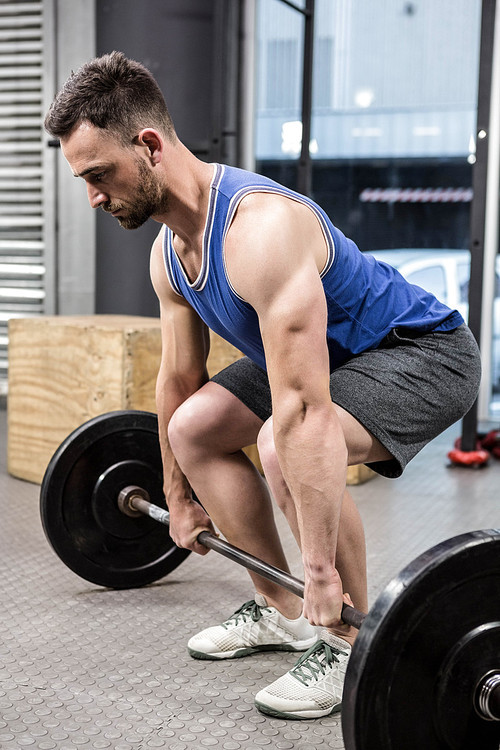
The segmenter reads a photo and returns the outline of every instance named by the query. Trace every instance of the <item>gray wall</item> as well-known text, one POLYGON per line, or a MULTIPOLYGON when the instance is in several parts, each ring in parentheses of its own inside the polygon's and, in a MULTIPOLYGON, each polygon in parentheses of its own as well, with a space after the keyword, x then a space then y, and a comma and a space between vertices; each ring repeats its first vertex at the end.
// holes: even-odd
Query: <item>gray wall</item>
MULTIPOLYGON (((64 315, 79 314, 91 314, 95 312, 95 212, 90 210, 83 181, 74 178, 60 150, 46 146, 44 160, 44 229, 46 249, 47 295, 51 298, 46 312, 64 315)), ((94 3, 87 0, 43 0, 44 30, 44 112, 48 109, 50 103, 71 72, 95 55, 95 12, 94 3)), ((49 137, 44 133, 43 139, 46 144, 49 137)))
MULTIPOLYGON (((163 91, 180 139, 201 158, 208 161, 217 160, 234 162, 237 83, 225 85, 225 71, 234 71, 238 66, 238 0, 144 0, 139 4, 134 0, 100 0, 96 4, 96 55, 118 50, 146 65, 156 77, 163 91), (228 65, 228 55, 233 64, 228 65)), ((121 228, 113 218, 99 211, 97 215, 96 282, 96 312, 147 315, 156 315, 159 308, 149 280, 149 250, 160 226, 151 220, 138 230, 128 231, 121 228)))

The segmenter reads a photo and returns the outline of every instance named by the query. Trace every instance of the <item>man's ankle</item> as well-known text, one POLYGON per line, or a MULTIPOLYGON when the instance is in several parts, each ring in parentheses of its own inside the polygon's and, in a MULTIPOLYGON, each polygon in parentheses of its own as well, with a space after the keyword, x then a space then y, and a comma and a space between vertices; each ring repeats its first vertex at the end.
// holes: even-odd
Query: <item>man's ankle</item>
POLYGON ((333 636, 333 639, 340 639, 345 642, 351 647, 353 646, 357 636, 357 630, 353 628, 349 629, 353 632, 346 632, 342 630, 338 629, 327 629, 325 628, 320 631, 320 635, 319 637, 327 643, 329 643, 329 635, 333 636))
POLYGON ((264 598, 268 606, 275 608, 284 618, 291 620, 297 620, 302 614, 303 607, 302 600, 292 594, 293 598, 287 599, 273 596, 269 594, 264 594, 258 591, 257 594, 264 598))

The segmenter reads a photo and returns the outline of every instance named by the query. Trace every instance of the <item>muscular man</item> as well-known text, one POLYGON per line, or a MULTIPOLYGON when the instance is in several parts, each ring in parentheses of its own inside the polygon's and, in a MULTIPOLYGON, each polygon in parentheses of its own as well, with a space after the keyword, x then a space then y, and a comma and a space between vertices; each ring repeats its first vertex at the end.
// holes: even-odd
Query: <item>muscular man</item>
POLYGON ((256 174, 198 160, 178 139, 160 90, 148 70, 117 52, 89 62, 71 76, 58 94, 46 118, 46 129, 61 141, 62 150, 75 176, 85 179, 90 206, 110 212, 124 228, 134 229, 151 217, 162 225, 151 252, 151 278, 160 302, 163 351, 157 386, 157 403, 164 470, 164 492, 171 516, 170 534, 176 543, 204 555, 207 550, 195 541, 201 530, 218 528, 230 542, 286 571, 287 564, 275 525, 269 491, 283 511, 301 549, 305 580, 305 601, 251 572, 255 596, 223 623, 193 636, 187 645, 193 657, 215 659, 236 657, 267 649, 306 651, 291 670, 256 695, 259 710, 280 717, 307 718, 324 716, 340 709, 343 678, 355 632, 340 620, 343 600, 367 610, 364 532, 361 521, 346 485, 347 465, 365 462, 385 477, 399 477, 408 461, 430 440, 468 411, 476 396, 480 374, 477 345, 461 317, 421 289, 409 284, 392 268, 365 255, 331 223, 325 212, 310 200, 256 174), (209 381, 206 368, 210 327, 248 355, 209 381), (267 484, 241 450, 257 440, 267 484), (202 504, 192 501, 192 488, 202 504))

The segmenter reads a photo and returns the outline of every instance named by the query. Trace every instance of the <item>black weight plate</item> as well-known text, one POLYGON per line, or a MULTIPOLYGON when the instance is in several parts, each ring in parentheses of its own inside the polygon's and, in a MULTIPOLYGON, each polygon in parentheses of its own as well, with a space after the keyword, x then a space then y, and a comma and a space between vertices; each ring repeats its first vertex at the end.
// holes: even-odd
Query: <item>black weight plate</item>
MULTIPOLYGON (((470 747, 474 745, 474 741, 478 736, 474 725, 477 720, 476 707, 480 711, 477 698, 478 675, 484 677, 492 671, 492 665, 496 664, 496 671, 500 673, 500 621, 484 624, 474 629, 458 642, 442 665, 436 693, 436 705, 435 714, 438 718, 440 734, 448 747, 457 750, 464 746, 464 737, 468 742, 470 747)), ((500 736, 496 742, 499 748, 500 736)))
POLYGON ((117 411, 95 417, 75 430, 58 448, 48 466, 41 486, 40 507, 43 529, 50 544, 64 563, 81 577, 93 583, 112 588, 131 588, 146 585, 166 575, 177 567, 190 552, 179 548, 171 540, 167 527, 146 516, 128 517, 120 511, 117 504, 118 492, 127 485, 139 485, 148 491, 152 503, 165 508, 162 484, 162 466, 156 414, 140 411, 117 411))
MULTIPOLYGON (((343 700, 342 722, 345 750, 443 750, 447 748, 498 750, 500 739, 500 722, 486 722, 474 713, 472 702, 462 735, 455 734, 452 747, 446 739, 444 710, 458 699, 455 683, 442 686, 446 676, 443 672, 459 642, 477 629, 500 620, 500 530, 492 529, 462 535, 436 546, 416 559, 388 584, 365 619, 352 652, 346 675, 343 700), (449 694, 443 702, 443 689, 449 694)), ((482 678, 488 663, 470 663, 471 681, 482 678)), ((489 669, 498 669, 500 655, 494 654, 489 669)))

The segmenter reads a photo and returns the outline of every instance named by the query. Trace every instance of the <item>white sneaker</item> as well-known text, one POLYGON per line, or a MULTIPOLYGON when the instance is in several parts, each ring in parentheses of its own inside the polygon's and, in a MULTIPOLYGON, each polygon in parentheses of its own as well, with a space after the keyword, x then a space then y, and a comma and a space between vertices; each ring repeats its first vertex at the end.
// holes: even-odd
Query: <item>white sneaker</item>
POLYGON ((323 630, 320 639, 299 660, 293 668, 266 688, 258 692, 255 698, 255 704, 261 712, 280 718, 301 719, 309 719, 323 717, 340 711, 344 679, 351 648, 347 642, 323 630))
POLYGON ((266 599, 261 594, 256 594, 255 599, 246 603, 221 625, 207 628, 191 638, 188 643, 188 650, 192 657, 202 659, 222 659, 246 656, 256 652, 272 650, 293 651, 305 651, 311 647, 317 639, 316 629, 302 616, 294 620, 286 618, 275 608, 267 605, 266 599))

